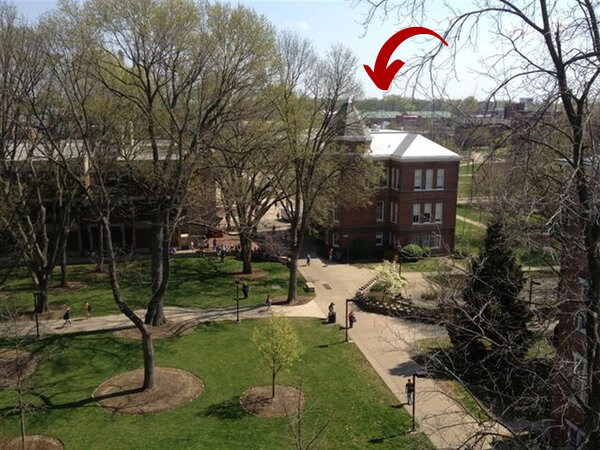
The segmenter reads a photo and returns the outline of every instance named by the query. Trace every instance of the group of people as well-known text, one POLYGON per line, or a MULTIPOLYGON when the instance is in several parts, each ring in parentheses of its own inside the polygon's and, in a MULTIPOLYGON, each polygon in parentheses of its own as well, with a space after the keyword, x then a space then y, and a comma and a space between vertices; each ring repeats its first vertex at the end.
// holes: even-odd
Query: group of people
MULTIPOLYGON (((67 306, 67 307, 63 315, 63 318, 64 322, 61 328, 63 328, 67 325, 71 325, 72 324, 71 320, 72 316, 72 310, 70 306, 67 306)), ((85 301, 83 305, 84 314, 86 319, 89 319, 91 315, 91 308, 92 310, 91 304, 87 301, 85 301)))

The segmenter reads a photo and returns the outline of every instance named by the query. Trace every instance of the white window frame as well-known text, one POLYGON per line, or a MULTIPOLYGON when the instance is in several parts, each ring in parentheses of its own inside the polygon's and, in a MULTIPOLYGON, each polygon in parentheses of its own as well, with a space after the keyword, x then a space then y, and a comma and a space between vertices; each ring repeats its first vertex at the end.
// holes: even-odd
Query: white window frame
POLYGON ((382 222, 384 221, 385 211, 385 202, 383 201, 377 201, 376 206, 376 222, 382 222))
POLYGON ((426 169, 425 184, 425 190, 432 190, 433 188, 433 169, 426 169))
POLYGON ((413 185, 415 191, 423 189, 422 188, 422 170, 420 169, 415 169, 414 174, 414 181, 413 185))
POLYGON ((445 169, 441 168, 442 169, 437 169, 436 178, 436 189, 442 190, 444 189, 445 175, 445 169))
POLYGON ((332 232, 332 247, 337 248, 339 248, 339 233, 335 232, 332 232))
POLYGON ((421 242, 421 247, 424 249, 431 248, 431 236, 426 234, 425 234, 423 235, 422 235, 420 240, 421 242))
POLYGON ((417 203, 413 204, 413 214, 412 223, 414 224, 418 224, 420 223, 421 215, 421 205, 420 203, 417 203), (416 222, 415 219, 415 218, 417 218, 416 222))
POLYGON ((332 221, 335 223, 339 223, 340 221, 340 209, 339 205, 335 205, 333 206, 332 217, 332 221))
MULTIPOLYGON (((588 363, 586 358, 578 353, 573 351, 572 353, 573 357, 573 379, 575 383, 574 387, 577 389, 577 395, 582 402, 587 402, 588 394, 588 380, 587 367, 588 363)), ((574 404, 580 407, 578 400, 573 399, 574 404)))
POLYGON ((432 223, 432 203, 425 203, 423 209, 423 223, 432 223))
POLYGON ((585 313, 581 311, 578 311, 575 317, 576 329, 576 330, 581 333, 585 335, 586 333, 586 320, 585 313))
POLYGON ((567 448, 570 450, 576 450, 584 442, 586 435, 582 430, 569 420, 565 419, 567 427, 567 448))
POLYGON ((437 202, 435 205, 435 223, 442 223, 443 213, 443 202, 437 202))
POLYGON ((400 189, 399 188, 400 180, 400 172, 399 168, 394 168, 395 177, 394 178, 394 184, 393 188, 396 190, 400 189))
POLYGON ((397 214, 398 206, 397 202, 393 201, 391 201, 390 204, 390 222, 397 224, 397 214))
POLYGON ((384 233, 382 232, 377 232, 375 236, 375 246, 379 247, 383 246, 384 233))
POLYGON ((441 236, 439 235, 433 235, 431 241, 431 248, 437 250, 441 248, 441 236))

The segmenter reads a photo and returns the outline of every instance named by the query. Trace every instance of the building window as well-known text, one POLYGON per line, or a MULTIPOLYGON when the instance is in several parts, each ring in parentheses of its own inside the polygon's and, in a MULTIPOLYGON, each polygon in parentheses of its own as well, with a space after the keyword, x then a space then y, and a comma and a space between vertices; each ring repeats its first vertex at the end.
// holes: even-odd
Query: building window
POLYGON ((340 222, 340 209, 338 205, 335 205, 333 208, 332 214, 333 222, 338 223, 340 222))
POLYGON ((442 189, 444 188, 444 184, 445 170, 443 169, 438 169, 437 172, 436 188, 438 189, 442 189))
POLYGON ((414 173, 414 190, 421 190, 422 182, 422 170, 420 169, 416 169, 414 173))
POLYGON ((431 219, 432 205, 431 203, 426 203, 425 205, 424 203, 424 208, 423 219, 424 223, 431 223, 431 219))
POLYGON ((433 169, 428 169, 426 170, 425 189, 427 190, 431 190, 433 186, 433 169))
POLYGON ((396 202, 392 201, 390 204, 390 221, 393 223, 397 223, 397 208, 398 204, 396 202))
POLYGON ((383 222, 384 218, 384 202, 382 201, 378 201, 376 205, 376 221, 379 222, 383 222))
POLYGON ((375 245, 378 246, 378 247, 383 245, 383 232, 377 232, 375 238, 375 245))
POLYGON ((436 235, 432 237, 431 246, 432 249, 440 249, 441 245, 441 236, 437 235, 436 235))
POLYGON ((570 450, 575 450, 579 448, 584 441, 586 436, 584 432, 574 424, 566 418, 567 430, 568 428, 567 439, 567 448, 570 450))
POLYGON ((584 313, 579 311, 576 315, 576 330, 583 334, 586 334, 586 318, 584 313))
MULTIPOLYGON (((581 401, 585 403, 587 402, 587 396, 588 386, 587 379, 588 373, 587 359, 579 354, 573 351, 573 359, 574 363, 573 370, 574 380, 573 387, 575 388, 575 392, 581 401)), ((575 401, 576 405, 580 402, 575 401)))
POLYGON ((443 207, 443 203, 439 202, 437 202, 435 208, 435 222, 438 223, 442 223, 443 207))
POLYGON ((413 207, 413 216, 412 223, 415 224, 419 224, 420 222, 420 204, 414 204, 413 207))
POLYGON ((393 188, 397 190, 399 188, 400 178, 400 172, 398 168, 394 168, 394 181, 393 188))
POLYGON ((339 247, 339 233, 336 232, 332 232, 332 247, 339 247))

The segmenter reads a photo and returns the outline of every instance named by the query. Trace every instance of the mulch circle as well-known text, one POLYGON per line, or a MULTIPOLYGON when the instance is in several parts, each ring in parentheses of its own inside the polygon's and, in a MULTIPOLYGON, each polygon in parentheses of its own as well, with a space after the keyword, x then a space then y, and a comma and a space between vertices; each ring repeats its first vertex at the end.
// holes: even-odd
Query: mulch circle
MULTIPOLYGON (((164 325, 160 326, 152 326, 150 327, 152 339, 164 339, 173 337, 182 336, 192 333, 199 323, 197 320, 187 320, 187 321, 175 323, 173 322, 168 322, 164 325)), ((130 339, 141 340, 141 334, 137 328, 130 328, 122 330, 116 331, 115 335, 121 338, 130 339)))
POLYGON ((17 352, 13 349, 9 349, 0 351, 0 386, 14 386, 19 375, 23 379, 29 377, 35 370, 37 366, 37 363, 34 357, 28 352, 21 350, 19 352, 19 358, 17 358, 17 352))
MULTIPOLYGON (((25 448, 28 450, 61 450, 65 448, 63 443, 59 440, 53 437, 44 435, 27 435, 25 438, 25 448)), ((21 438, 19 437, 0 444, 0 450, 21 450, 21 438)))
POLYGON ((87 284, 83 282, 73 281, 72 281, 68 283, 68 287, 66 287, 56 286, 49 289, 49 292, 53 294, 59 294, 73 292, 81 290, 87 287, 87 284))
POLYGON ((256 416, 265 417, 280 417, 289 416, 297 413, 299 407, 302 408, 305 400, 303 392, 295 387, 286 385, 276 385, 275 390, 275 397, 271 399, 272 390, 272 386, 259 386, 251 388, 244 392, 240 399, 241 406, 248 412, 256 416))
POLYGON ((98 402, 100 406, 118 414, 146 414, 160 412, 172 409, 196 399, 204 391, 204 385, 201 379, 189 371, 174 368, 160 367, 155 367, 154 372, 155 387, 143 391, 139 390, 143 382, 144 369, 139 369, 120 374, 106 381, 97 388, 92 395, 98 402))
POLYGON ((268 272, 264 270, 259 268, 254 268, 251 274, 244 274, 240 272, 234 273, 231 274, 232 277, 237 278, 243 280, 249 280, 251 281, 256 280, 260 280, 265 278, 268 276, 268 272))

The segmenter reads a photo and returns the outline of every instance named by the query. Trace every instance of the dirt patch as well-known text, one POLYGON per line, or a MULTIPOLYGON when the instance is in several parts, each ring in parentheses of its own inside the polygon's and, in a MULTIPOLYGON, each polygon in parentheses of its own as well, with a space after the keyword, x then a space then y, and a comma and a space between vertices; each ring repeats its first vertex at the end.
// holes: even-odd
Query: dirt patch
POLYGON ((4 291, 0 291, 0 299, 6 298, 10 296, 11 294, 8 292, 4 291))
POLYGON ((98 401, 100 406, 114 413, 123 414, 147 414, 170 410, 196 399, 204 391, 204 385, 200 378, 188 371, 174 368, 156 367, 154 372, 155 386, 144 391, 139 390, 143 382, 144 369, 139 369, 123 373, 108 380, 98 387, 91 396, 98 401))
POLYGON ((68 283, 68 287, 64 288, 66 287, 57 286, 50 288, 49 292, 53 294, 60 294, 79 291, 87 287, 87 284, 82 282, 73 281, 68 283))
POLYGON ((93 270, 95 271, 90 271, 84 274, 85 276, 86 277, 94 279, 109 279, 109 275, 108 272, 100 272, 93 270))
POLYGON ((232 273, 231 276, 242 280, 251 280, 249 281, 265 279, 268 275, 268 272, 262 269, 258 268, 257 268, 252 270, 254 271, 250 274, 244 274, 240 272, 232 273))
POLYGON ((19 376, 22 379, 29 377, 35 370, 37 363, 34 357, 28 352, 21 350, 19 352, 19 356, 17 359, 17 352, 13 349, 0 351, 0 386, 14 386, 19 376))
MULTIPOLYGON (((25 437, 25 445, 27 450, 60 450, 65 448, 61 441, 53 437, 42 435, 29 435, 25 437)), ((0 444, 0 450, 21 450, 21 438, 19 437, 0 444)))
MULTIPOLYGON (((170 322, 162 326, 150 326, 151 334, 153 339, 163 339, 191 334, 195 329, 199 322, 196 320, 188 320, 188 321, 176 323, 170 322)), ((137 328, 131 328, 123 330, 117 331, 116 330, 115 335, 121 338, 130 339, 141 340, 141 334, 137 328)))
MULTIPOLYGON (((62 319, 63 316, 68 305, 63 303, 50 303, 48 311, 38 314, 38 320, 51 320, 62 319)), ((22 319, 35 320, 34 311, 30 310, 23 312, 22 319)))
POLYGON ((276 385, 275 392, 275 397, 271 399, 272 390, 272 386, 259 386, 251 388, 243 393, 240 399, 240 403, 245 410, 251 414, 262 417, 280 417, 287 416, 297 413, 299 406, 301 409, 305 401, 304 396, 302 391, 292 386, 280 385, 276 385))

